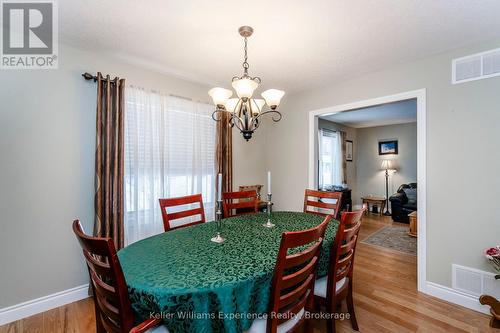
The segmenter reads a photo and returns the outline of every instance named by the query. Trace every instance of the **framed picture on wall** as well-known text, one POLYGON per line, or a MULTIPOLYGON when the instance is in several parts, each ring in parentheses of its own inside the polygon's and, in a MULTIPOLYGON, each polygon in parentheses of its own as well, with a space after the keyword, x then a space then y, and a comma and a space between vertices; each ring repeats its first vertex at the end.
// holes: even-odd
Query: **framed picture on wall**
POLYGON ((398 140, 388 140, 384 141, 379 141, 378 146, 379 155, 380 155, 398 154, 398 140))
POLYGON ((352 162, 353 160, 353 141, 349 140, 346 140, 346 161, 348 161, 352 162))

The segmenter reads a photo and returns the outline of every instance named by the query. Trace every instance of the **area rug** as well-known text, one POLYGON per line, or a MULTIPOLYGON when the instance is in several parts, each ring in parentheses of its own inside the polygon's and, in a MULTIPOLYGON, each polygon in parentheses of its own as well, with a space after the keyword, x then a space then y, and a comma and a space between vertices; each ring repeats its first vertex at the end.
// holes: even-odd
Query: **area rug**
POLYGON ((417 238, 408 235, 408 227, 400 226, 388 226, 381 229, 368 237, 361 242, 364 243, 374 245, 404 253, 411 255, 417 255, 417 238))

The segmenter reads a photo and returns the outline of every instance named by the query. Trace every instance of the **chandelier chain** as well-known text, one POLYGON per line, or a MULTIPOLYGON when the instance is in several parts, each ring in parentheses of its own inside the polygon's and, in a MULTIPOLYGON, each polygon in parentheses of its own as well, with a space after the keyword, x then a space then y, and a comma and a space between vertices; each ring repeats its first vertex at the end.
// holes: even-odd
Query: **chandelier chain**
POLYGON ((244 39, 244 63, 243 61, 244 75, 247 76, 248 76, 248 70, 249 66, 248 61, 248 52, 247 43, 248 39, 246 36, 244 39))

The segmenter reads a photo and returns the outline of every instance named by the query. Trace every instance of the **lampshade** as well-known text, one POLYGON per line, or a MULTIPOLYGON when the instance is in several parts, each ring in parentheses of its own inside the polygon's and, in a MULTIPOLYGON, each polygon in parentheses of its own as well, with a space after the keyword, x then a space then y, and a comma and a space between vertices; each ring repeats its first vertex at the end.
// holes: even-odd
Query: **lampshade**
POLYGON ((268 106, 274 109, 279 105, 282 97, 284 96, 285 92, 280 90, 274 89, 271 89, 264 91, 261 95, 265 100, 268 106))
POLYGON ((239 98, 251 98, 255 89, 258 87, 258 83, 255 81, 248 78, 241 78, 243 79, 239 79, 232 82, 232 86, 235 90, 239 98))
POLYGON ((225 106, 226 110, 230 112, 234 112, 235 109, 239 101, 239 99, 237 98, 231 98, 226 101, 225 106))
POLYGON ((208 93, 209 95, 212 99, 214 104, 218 106, 223 106, 225 105, 227 100, 232 96, 233 92, 230 90, 218 87, 217 87, 210 89, 208 93))
POLYGON ((382 162, 381 169, 384 170, 388 170, 392 169, 392 164, 390 160, 383 160, 382 162))
POLYGON ((256 114, 261 112, 263 107, 265 104, 265 100, 261 99, 251 99, 253 113, 256 114))

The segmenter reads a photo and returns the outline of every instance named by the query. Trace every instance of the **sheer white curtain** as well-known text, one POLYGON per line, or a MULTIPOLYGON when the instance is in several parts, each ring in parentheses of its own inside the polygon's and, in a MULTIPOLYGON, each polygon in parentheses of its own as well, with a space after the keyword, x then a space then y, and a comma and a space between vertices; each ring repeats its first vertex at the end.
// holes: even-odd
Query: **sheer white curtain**
POLYGON ((214 219, 215 191, 215 122, 211 119, 212 107, 207 104, 194 102, 184 98, 165 95, 131 86, 126 89, 125 130, 125 245, 129 244, 146 237, 163 232, 163 224, 158 199, 202 193, 207 221, 214 219))
POLYGON ((318 172, 319 180, 319 188, 328 187, 334 185, 342 185, 343 181, 342 154, 342 144, 339 133, 326 129, 321 129, 318 131, 319 155, 319 168, 318 172))

